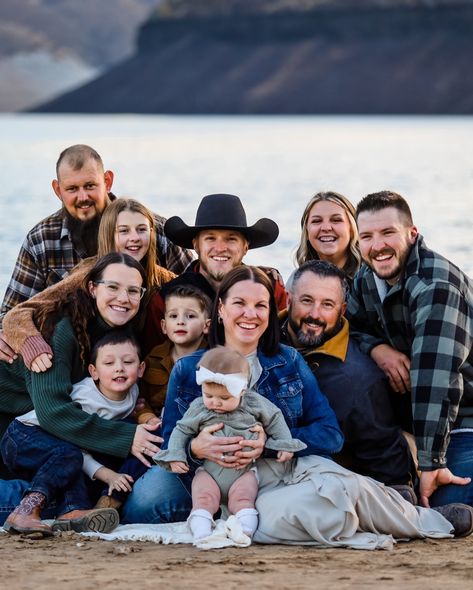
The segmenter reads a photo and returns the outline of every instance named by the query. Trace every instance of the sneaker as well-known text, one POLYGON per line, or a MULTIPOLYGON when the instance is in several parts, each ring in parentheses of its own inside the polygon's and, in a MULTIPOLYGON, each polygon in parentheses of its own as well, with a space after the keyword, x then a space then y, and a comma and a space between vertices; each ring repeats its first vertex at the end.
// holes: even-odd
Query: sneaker
POLYGON ((418 505, 418 500, 414 490, 410 485, 404 484, 397 484, 389 486, 392 489, 396 490, 402 497, 406 501, 413 505, 418 505))
POLYGON ((61 516, 52 523, 52 528, 55 531, 95 532, 110 533, 119 523, 119 515, 116 509, 110 508, 98 508, 89 510, 75 510, 61 516))
POLYGON ((444 518, 450 522, 454 530, 454 537, 465 537, 470 535, 473 531, 473 508, 468 505, 460 503, 453 503, 442 506, 432 508, 441 514, 444 518))

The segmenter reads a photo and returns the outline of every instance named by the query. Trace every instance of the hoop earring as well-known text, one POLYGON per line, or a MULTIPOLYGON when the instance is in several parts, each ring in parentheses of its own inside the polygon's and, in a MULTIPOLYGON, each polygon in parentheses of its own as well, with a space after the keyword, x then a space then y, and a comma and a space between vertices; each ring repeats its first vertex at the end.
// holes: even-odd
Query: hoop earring
POLYGON ((219 315, 217 321, 219 324, 222 324, 223 322, 222 316, 219 315))

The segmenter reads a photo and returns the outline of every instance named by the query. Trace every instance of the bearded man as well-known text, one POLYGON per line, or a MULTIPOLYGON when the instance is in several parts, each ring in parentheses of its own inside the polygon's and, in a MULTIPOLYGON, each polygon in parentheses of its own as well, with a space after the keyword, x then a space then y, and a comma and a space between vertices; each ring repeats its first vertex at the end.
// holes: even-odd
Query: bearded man
POLYGON ((439 254, 429 249, 414 224, 408 202, 400 195, 389 190, 368 195, 361 200, 356 211, 361 253, 365 263, 355 277, 348 304, 347 314, 352 328, 356 330, 362 348, 388 376, 393 388, 410 401, 412 406, 413 428, 421 473, 419 486, 421 503, 425 506, 459 502, 473 504, 473 283, 459 268, 439 254))
POLYGON ((416 498, 413 488, 415 477, 415 466, 406 440, 394 417, 387 378, 371 359, 361 351, 351 335, 348 322, 344 316, 348 288, 344 273, 334 265, 325 261, 318 260, 307 262, 294 272, 286 287, 288 291, 288 308, 286 313, 280 315, 282 341, 297 348, 310 367, 336 415, 345 438, 345 443, 340 456, 333 458, 358 473, 369 476, 397 489, 406 500, 416 503, 416 498))
MULTIPOLYGON (((102 159, 95 149, 87 145, 77 144, 64 149, 59 156, 56 166, 56 178, 52 182, 53 191, 62 203, 62 208, 50 215, 35 225, 28 233, 21 248, 1 306, 0 315, 0 327, 4 315, 15 306, 63 279, 81 260, 97 253, 98 230, 102 214, 108 204, 116 198, 111 192, 114 174, 111 170, 105 170, 102 159)), ((178 274, 184 270, 193 258, 192 253, 172 243, 164 234, 163 230, 166 219, 154 213, 156 228, 157 250, 157 263, 178 274)), ((11 361, 15 358, 15 354, 0 336, 0 360, 11 361)))

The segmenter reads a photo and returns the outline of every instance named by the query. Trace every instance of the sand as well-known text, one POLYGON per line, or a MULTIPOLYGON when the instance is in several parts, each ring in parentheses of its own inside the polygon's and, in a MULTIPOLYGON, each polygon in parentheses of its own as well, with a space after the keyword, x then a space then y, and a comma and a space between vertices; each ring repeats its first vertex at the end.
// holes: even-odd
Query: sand
POLYGON ((7 585, 15 590, 37 590, 55 588, 62 590, 80 590, 99 589, 130 590, 134 588, 155 590, 220 588, 224 590, 241 590, 245 588, 298 590, 308 588, 339 590, 351 588, 368 589, 430 590, 450 588, 457 590, 473 588, 473 536, 465 539, 415 541, 397 544, 393 551, 366 551, 342 549, 322 549, 302 546, 254 545, 245 549, 230 548, 203 552, 189 545, 160 545, 149 542, 113 542, 86 538, 74 533, 63 533, 54 538, 37 540, 0 534, 0 554, 3 588, 7 585))

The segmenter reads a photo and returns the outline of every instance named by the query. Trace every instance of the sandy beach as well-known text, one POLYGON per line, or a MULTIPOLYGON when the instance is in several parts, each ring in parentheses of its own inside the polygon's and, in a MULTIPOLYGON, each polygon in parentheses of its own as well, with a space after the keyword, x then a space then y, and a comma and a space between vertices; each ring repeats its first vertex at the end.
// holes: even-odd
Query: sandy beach
POLYGON ((160 545, 149 542, 112 542, 88 538, 72 533, 63 533, 59 536, 49 539, 35 540, 18 536, 0 535, 0 556, 3 582, 16 590, 38 590, 55 587, 64 590, 112 589, 117 590, 169 588, 198 590, 211 587, 232 590, 247 588, 293 590, 312 588, 332 590, 378 588, 390 590, 433 590, 449 587, 458 590, 472 588, 473 566, 470 562, 473 549, 473 536, 465 539, 415 541, 397 544, 393 551, 369 551, 274 545, 254 545, 245 549, 199 550, 189 545, 160 545))

